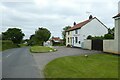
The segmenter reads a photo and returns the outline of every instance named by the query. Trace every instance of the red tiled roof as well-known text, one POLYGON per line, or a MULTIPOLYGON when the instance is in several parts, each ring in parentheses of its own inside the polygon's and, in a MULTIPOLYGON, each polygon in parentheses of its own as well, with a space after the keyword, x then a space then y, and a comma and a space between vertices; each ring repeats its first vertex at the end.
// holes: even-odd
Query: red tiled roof
POLYGON ((93 19, 86 20, 80 23, 79 23, 67 30, 65 31, 70 31, 81 28, 82 27, 88 23, 95 18, 91 18, 93 19))
POLYGON ((52 40, 60 40, 60 38, 58 37, 53 37, 52 40))
POLYGON ((115 16, 112 18, 120 17, 120 13, 115 16))

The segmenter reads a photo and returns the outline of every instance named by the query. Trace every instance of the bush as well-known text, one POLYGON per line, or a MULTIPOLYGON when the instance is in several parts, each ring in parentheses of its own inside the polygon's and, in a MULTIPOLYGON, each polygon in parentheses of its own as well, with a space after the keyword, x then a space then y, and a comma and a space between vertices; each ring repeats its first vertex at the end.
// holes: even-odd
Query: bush
POLYGON ((92 39, 92 36, 90 35, 86 38, 88 39, 92 39))
POLYGON ((100 39, 98 40, 109 39, 114 39, 114 35, 112 34, 106 34, 103 36, 97 36, 93 37, 90 35, 86 38, 88 39, 95 40, 98 39, 96 40, 100 39))
POLYGON ((90 35, 86 38, 89 39, 96 40, 100 39, 98 40, 103 40, 104 38, 104 36, 97 36, 93 37, 90 35))
POLYGON ((8 40, 3 40, 5 41, 0 41, 1 45, 2 43, 2 48, 1 49, 2 51, 7 49, 16 48, 20 46, 18 45, 13 43, 12 41, 8 40))
POLYGON ((105 34, 104 37, 106 39, 114 39, 114 35, 110 34, 105 34))

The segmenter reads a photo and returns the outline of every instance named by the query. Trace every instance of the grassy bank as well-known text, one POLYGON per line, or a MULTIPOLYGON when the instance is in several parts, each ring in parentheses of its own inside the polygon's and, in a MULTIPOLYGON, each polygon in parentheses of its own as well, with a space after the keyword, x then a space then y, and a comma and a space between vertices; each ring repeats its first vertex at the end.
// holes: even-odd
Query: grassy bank
POLYGON ((9 40, 2 40, 4 41, 0 41, 0 51, 7 50, 5 49, 17 48, 18 46, 11 41, 9 40))
POLYGON ((88 58, 85 58, 85 56, 69 56, 56 59, 47 64, 44 70, 45 77, 48 78, 118 78, 118 56, 116 56, 105 54, 92 54, 94 55, 89 55, 88 58))
POLYGON ((44 53, 49 52, 53 52, 56 51, 52 48, 43 46, 32 46, 30 49, 31 52, 36 53, 44 53))

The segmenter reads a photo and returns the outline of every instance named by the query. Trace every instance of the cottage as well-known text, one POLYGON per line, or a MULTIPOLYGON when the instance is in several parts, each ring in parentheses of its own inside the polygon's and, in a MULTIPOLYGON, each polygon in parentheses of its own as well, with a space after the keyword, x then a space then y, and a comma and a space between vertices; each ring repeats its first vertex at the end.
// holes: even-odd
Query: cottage
POLYGON ((60 43, 61 39, 58 37, 52 37, 52 39, 51 40, 56 43, 60 43))
POLYGON ((89 19, 77 24, 75 23, 74 22, 74 26, 67 30, 66 33, 66 46, 70 45, 76 47, 83 47, 84 42, 84 38, 85 40, 89 35, 94 36, 103 36, 103 35, 108 33, 108 29, 107 28, 99 19, 95 17, 93 18, 91 14, 89 17, 89 19))

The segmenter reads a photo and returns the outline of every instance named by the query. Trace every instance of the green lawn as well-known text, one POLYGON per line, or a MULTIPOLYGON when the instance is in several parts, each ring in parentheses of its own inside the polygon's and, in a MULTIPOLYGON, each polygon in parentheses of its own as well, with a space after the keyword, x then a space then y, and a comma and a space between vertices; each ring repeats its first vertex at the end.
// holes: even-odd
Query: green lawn
POLYGON ((80 56, 70 56, 59 58, 56 59, 52 61, 45 66, 44 73, 46 78, 118 78, 118 56, 107 54, 91 54, 93 55, 89 55, 86 59, 84 55, 80 56))
POLYGON ((44 53, 49 52, 53 52, 56 51, 52 48, 43 46, 32 46, 30 49, 31 52, 36 53, 44 53))

